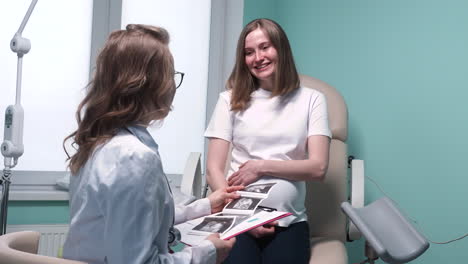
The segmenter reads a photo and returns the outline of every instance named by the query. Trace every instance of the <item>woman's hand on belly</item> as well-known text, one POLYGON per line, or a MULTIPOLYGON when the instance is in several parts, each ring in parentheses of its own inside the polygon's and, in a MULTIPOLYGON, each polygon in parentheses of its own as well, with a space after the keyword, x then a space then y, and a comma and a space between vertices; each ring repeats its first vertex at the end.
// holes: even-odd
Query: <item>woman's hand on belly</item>
POLYGON ((262 226, 260 226, 249 231, 248 232, 250 235, 256 238, 259 238, 273 235, 275 232, 275 227, 278 223, 279 222, 275 221, 262 226))
POLYGON ((228 181, 228 185, 231 186, 239 185, 246 186, 256 181, 262 176, 261 174, 261 170, 263 166, 264 162, 263 160, 249 160, 241 165, 240 167, 239 165, 239 170, 233 173, 230 177, 228 181))

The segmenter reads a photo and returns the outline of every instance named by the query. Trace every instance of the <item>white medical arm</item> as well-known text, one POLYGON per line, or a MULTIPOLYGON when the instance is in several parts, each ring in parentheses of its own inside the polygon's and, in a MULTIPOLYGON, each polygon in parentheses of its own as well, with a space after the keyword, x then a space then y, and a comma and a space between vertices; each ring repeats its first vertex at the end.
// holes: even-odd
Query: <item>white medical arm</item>
POLYGON ((24 111, 20 103, 21 99, 22 62, 23 55, 28 53, 31 47, 30 40, 22 37, 22 33, 37 2, 37 0, 33 0, 30 5, 26 14, 19 28, 10 43, 10 47, 13 52, 17 53, 18 58, 17 71, 16 94, 16 98, 15 105, 8 106, 5 112, 4 137, 4 140, 1 146, 1 152, 4 157, 4 164, 6 169, 12 168, 17 165, 18 158, 24 153, 23 138, 24 111))
POLYGON ((4 140, 1 146, 1 152, 4 157, 4 166, 7 168, 13 168, 17 163, 18 158, 22 155, 24 151, 23 140, 23 124, 24 116, 23 109, 20 104, 8 106, 5 113, 5 119, 4 140))
MULTIPOLYGON (((355 208, 362 208, 364 205, 364 185, 365 181, 364 165, 364 161, 352 158, 350 161, 351 174, 350 185, 350 201, 351 205, 355 208)), ((348 240, 351 241, 357 240, 361 237, 361 233, 357 227, 349 220, 348 231, 348 240)))

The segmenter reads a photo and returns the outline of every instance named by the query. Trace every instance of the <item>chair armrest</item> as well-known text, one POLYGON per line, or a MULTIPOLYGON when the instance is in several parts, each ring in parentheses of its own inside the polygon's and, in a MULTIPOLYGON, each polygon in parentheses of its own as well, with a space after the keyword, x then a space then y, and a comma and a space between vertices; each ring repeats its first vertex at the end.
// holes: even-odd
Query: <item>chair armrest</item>
POLYGON ((350 203, 344 201, 341 205, 342 210, 344 211, 347 216, 351 219, 364 234, 366 239, 372 246, 372 247, 376 252, 379 256, 385 254, 386 254, 386 250, 383 245, 379 240, 371 231, 367 226, 365 222, 357 213, 353 208, 350 203))
POLYGON ((3 243, 11 249, 29 253, 33 254, 37 254, 39 245, 40 233, 35 231, 22 231, 20 232, 8 233, 4 235, 1 240, 2 246, 4 246, 3 243))
POLYGON ((353 221, 365 237, 372 248, 383 261, 387 263, 406 263, 416 258, 427 250, 429 244, 425 238, 414 228, 393 203, 389 198, 385 196, 362 208, 354 208, 347 202, 343 202, 341 206, 346 215, 353 221))
POLYGON ((87 264, 83 262, 58 258, 39 255, 36 254, 39 245, 40 233, 33 231, 20 231, 10 233, 0 236, 0 263, 13 263, 34 264, 38 263, 49 264, 87 264))
MULTIPOLYGON (((362 208, 364 205, 364 175, 365 177, 364 170, 364 160, 352 159, 350 163, 351 171, 351 176, 350 183, 351 187, 350 196, 350 203, 352 207, 357 208, 362 208)), ((361 237, 361 233, 354 223, 348 220, 348 231, 347 238, 348 236, 348 241, 352 241, 357 240, 361 237)))

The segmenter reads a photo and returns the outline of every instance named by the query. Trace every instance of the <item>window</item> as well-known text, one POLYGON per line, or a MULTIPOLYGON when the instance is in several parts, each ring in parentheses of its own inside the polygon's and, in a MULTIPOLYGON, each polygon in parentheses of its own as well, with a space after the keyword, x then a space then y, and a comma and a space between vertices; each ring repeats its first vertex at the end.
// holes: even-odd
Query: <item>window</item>
MULTIPOLYGON (((49 0, 47 1, 38 1, 22 35, 31 41, 31 50, 23 58, 23 73, 21 95, 21 104, 24 109, 24 133, 23 137, 24 153, 14 170, 55 171, 65 171, 65 155, 62 148, 62 140, 75 129, 76 125, 74 114, 88 81, 93 0, 71 1, 49 0)), ((0 55, 2 59, 0 65, 0 81, 1 85, 0 110, 1 141, 3 142, 4 112, 7 106, 15 102, 16 87, 17 57, 10 49, 9 45, 10 41, 17 30, 31 2, 30 0, 18 0, 16 1, 4 1, 0 8, 0 22, 3 28, 0 37, 0 55)))

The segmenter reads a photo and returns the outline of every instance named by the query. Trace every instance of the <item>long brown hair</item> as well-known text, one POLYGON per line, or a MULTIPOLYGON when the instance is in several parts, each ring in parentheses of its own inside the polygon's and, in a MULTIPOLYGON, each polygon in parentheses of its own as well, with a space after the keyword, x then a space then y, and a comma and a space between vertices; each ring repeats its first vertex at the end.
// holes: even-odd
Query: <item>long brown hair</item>
POLYGON ((296 89, 300 86, 300 82, 289 41, 284 31, 279 24, 269 19, 255 19, 246 25, 240 35, 237 46, 236 53, 236 60, 235 65, 227 83, 227 89, 232 89, 231 104, 231 110, 236 111, 242 111, 247 108, 251 97, 251 93, 257 89, 258 85, 258 81, 250 72, 245 62, 245 39, 249 33, 259 28, 268 36, 273 46, 277 51, 278 55, 278 60, 273 88, 271 96, 285 95, 296 89))
POLYGON ((125 30, 119 30, 111 33, 97 59, 94 76, 87 88, 87 94, 78 107, 76 114, 78 129, 63 140, 63 147, 68 157, 71 174, 76 174, 85 163, 98 145, 104 143, 118 133, 118 131, 128 125, 149 125, 152 121, 164 119, 170 111, 175 91, 173 59, 168 47, 169 35, 165 29, 152 26, 131 24, 127 26, 125 30), (68 139, 72 139, 72 145, 77 152, 70 157, 66 149, 65 144, 68 139))

